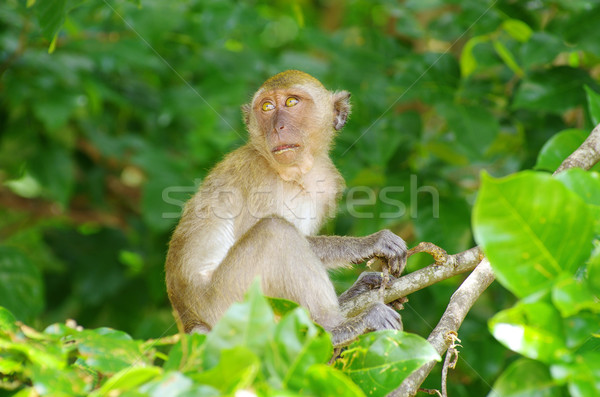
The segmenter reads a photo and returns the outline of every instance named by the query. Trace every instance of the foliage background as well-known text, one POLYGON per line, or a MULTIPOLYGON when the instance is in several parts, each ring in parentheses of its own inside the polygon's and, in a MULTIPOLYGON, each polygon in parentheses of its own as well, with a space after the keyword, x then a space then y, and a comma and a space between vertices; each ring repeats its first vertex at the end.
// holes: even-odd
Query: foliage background
MULTIPOLYGON (((521 1, 438 0, 268 1, 199 0, 183 1, 4 1, 0 9, 0 303, 22 320, 39 328, 71 317, 87 328, 106 326, 123 330, 140 339, 176 333, 165 291, 163 265, 168 239, 182 204, 220 157, 247 140, 238 108, 268 76, 288 68, 301 69, 319 78, 327 87, 352 91, 353 116, 338 138, 332 155, 360 207, 357 214, 344 198, 337 219, 328 224, 324 233, 364 235, 385 227, 394 230, 410 243, 429 240, 454 253, 474 246, 470 216, 482 169, 497 177, 533 167, 543 144, 560 130, 575 129, 570 136, 585 135, 594 126, 587 109, 585 85, 598 93, 600 41, 597 32, 600 2, 591 0, 521 1), (374 190, 375 200, 363 192, 362 185, 374 190), (382 196, 381 188, 403 187, 382 196)), ((489 334, 487 320, 495 313, 512 305, 516 298, 495 284, 470 313, 459 335, 465 343, 458 369, 451 374, 452 396, 485 395, 494 380, 515 357, 489 334)), ((462 278, 456 278, 412 295, 403 313, 406 330, 427 336, 462 278)), ((359 271, 335 274, 340 290, 348 286, 359 271)), ((428 263, 430 258, 418 255, 409 263, 409 272, 428 263)))

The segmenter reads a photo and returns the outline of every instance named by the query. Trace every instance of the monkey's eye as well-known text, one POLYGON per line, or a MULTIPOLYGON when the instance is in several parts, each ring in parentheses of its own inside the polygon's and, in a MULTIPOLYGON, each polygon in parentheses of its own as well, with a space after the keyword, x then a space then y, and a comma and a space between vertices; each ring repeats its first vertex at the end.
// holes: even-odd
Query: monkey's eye
POLYGON ((266 112, 267 111, 273 110, 275 108, 274 104, 268 101, 267 101, 262 104, 262 110, 266 112))
POLYGON ((289 97, 286 101, 285 105, 286 107, 290 107, 294 106, 299 103, 299 100, 297 98, 293 97, 289 97))

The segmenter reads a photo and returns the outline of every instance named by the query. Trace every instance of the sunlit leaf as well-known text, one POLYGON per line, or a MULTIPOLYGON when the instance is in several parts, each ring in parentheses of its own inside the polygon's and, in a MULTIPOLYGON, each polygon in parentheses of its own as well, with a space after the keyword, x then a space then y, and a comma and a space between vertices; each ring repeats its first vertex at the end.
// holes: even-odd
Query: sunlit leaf
POLYGON ((565 344, 563 331, 561 327, 562 323, 559 313, 553 306, 542 302, 535 303, 519 303, 514 307, 497 313, 489 322, 490 329, 495 338, 508 348, 529 358, 549 362, 557 361, 569 354, 565 344))
POLYGON ((238 346, 243 346, 248 348, 253 352, 262 357, 275 327, 274 314, 265 297, 261 294, 258 281, 256 281, 248 291, 245 301, 241 303, 234 303, 228 310, 207 336, 205 344, 205 369, 209 369, 215 366, 220 358, 220 350, 231 349, 238 346))
POLYGON ((281 319, 275 329, 273 339, 264 364, 267 370, 271 375, 273 380, 277 379, 280 387, 289 388, 300 391, 306 382, 306 370, 314 364, 326 364, 331 357, 332 346, 329 334, 313 323, 305 308, 296 308, 281 319))
POLYGON ((510 365, 500 376, 493 385, 492 390, 487 397, 521 397, 525 396, 532 397, 560 397, 564 395, 557 383, 553 381, 548 367, 541 363, 533 360, 525 359, 519 359, 510 365))
POLYGON ((322 397, 337 396, 360 397, 364 397, 365 393, 344 373, 325 364, 315 364, 309 368, 305 376, 307 385, 305 388, 306 391, 310 391, 312 395, 322 397))
POLYGON ((336 361, 335 367, 340 369, 350 377, 363 391, 367 396, 383 396, 398 387, 405 378, 422 365, 432 360, 440 361, 440 357, 430 344, 418 335, 397 331, 380 331, 364 335, 357 341, 351 344, 346 351, 342 353, 342 357, 336 361))
POLYGON ((522 172, 505 178, 495 179, 485 174, 482 175, 482 184, 473 213, 473 223, 475 239, 482 247, 489 259, 498 280, 515 295, 522 297, 549 288, 561 272, 573 273, 591 254, 594 221, 591 217, 588 206, 576 195, 570 191, 560 182, 545 173, 522 172))

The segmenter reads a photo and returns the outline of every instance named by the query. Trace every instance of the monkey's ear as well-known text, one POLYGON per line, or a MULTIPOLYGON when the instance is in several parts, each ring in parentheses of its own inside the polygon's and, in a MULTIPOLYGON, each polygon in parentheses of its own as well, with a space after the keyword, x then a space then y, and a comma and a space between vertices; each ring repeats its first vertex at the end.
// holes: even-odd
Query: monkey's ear
POLYGON ((249 104, 245 104, 241 106, 244 124, 248 125, 250 116, 251 109, 251 105, 249 104))
POLYGON ((348 91, 341 91, 333 93, 334 111, 333 127, 338 131, 346 124, 347 119, 350 114, 351 110, 351 105, 349 99, 351 95, 348 91))

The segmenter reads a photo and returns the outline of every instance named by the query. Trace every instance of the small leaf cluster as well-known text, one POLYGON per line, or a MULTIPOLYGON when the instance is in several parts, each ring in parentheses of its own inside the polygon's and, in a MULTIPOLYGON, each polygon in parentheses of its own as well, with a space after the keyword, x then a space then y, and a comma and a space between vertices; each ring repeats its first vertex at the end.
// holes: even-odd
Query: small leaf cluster
POLYGON ((0 390, 13 390, 15 396, 47 395, 58 396, 199 396, 245 395, 278 396, 284 395, 345 396, 383 396, 395 388, 412 372, 427 361, 440 359, 434 349, 420 336, 397 331, 384 331, 368 334, 350 345, 332 365, 328 365, 333 353, 330 335, 311 321, 307 311, 291 302, 273 299, 272 307, 255 284, 249 292, 245 301, 233 305, 210 334, 183 334, 146 341, 135 340, 123 332, 105 328, 87 330, 73 325, 53 324, 40 333, 24 325, 16 325, 14 315, 0 306, 0 390))

